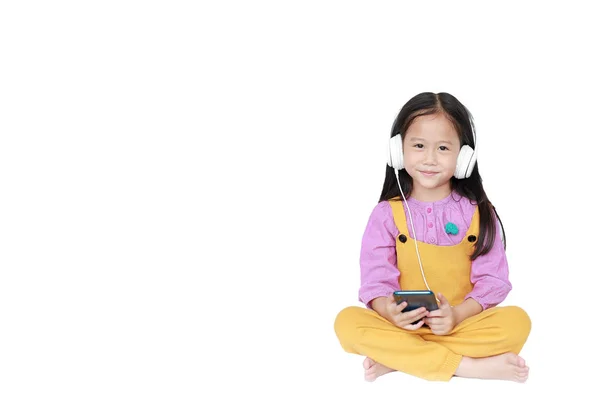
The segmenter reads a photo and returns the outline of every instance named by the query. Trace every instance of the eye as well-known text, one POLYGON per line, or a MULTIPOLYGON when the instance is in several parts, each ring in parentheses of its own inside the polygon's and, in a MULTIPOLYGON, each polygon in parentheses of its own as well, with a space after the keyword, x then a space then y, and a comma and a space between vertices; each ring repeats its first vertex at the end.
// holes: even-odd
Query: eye
POLYGON ((449 150, 448 147, 444 146, 440 146, 440 150, 445 151, 445 150, 449 150))
POLYGON ((423 144, 419 143, 417 144, 415 144, 414 147, 422 149, 420 148, 423 148, 423 144))

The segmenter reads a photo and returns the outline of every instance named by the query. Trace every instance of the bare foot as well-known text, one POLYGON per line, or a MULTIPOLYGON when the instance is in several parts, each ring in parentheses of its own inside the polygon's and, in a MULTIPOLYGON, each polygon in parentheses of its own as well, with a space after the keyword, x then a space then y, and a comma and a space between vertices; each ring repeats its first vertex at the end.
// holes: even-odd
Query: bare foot
POLYGON ((477 358, 463 357, 455 374, 456 376, 473 378, 506 380, 518 382, 525 382, 528 377, 529 367, 527 367, 524 359, 513 353, 505 353, 496 356, 481 358, 477 358))
POLYGON ((365 370, 365 380, 371 382, 380 376, 390 372, 396 371, 379 363, 378 363, 371 359, 367 357, 363 362, 363 366, 365 370))

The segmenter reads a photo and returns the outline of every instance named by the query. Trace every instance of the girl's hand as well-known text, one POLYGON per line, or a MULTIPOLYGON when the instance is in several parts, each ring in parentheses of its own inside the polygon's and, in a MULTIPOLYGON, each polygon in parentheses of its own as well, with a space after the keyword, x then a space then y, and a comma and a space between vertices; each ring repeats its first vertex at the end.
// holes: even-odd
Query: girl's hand
POLYGON ((429 327, 434 334, 439 335, 447 335, 453 330, 457 323, 457 318, 455 314, 454 309, 449 303, 447 299, 439 292, 440 305, 438 310, 430 311, 428 317, 423 320, 429 327))
POLYGON ((386 310, 388 320, 400 328, 408 330, 416 330, 423 326, 424 322, 424 317, 426 317, 428 313, 424 307, 407 312, 402 312, 407 305, 406 301, 397 305, 392 293, 387 297, 386 310), (418 323, 413 325, 412 322, 419 321, 418 323))

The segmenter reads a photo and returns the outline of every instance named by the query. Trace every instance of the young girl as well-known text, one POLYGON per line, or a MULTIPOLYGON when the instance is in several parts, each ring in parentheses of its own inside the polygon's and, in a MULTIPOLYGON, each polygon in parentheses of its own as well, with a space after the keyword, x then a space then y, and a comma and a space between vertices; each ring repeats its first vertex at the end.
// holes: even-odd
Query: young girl
POLYGON ((476 161, 476 140, 470 112, 452 95, 445 93, 422 93, 409 100, 399 113, 393 125, 390 142, 390 156, 380 200, 371 214, 363 236, 360 259, 361 277, 359 299, 366 307, 347 307, 338 314, 335 321, 335 331, 344 351, 366 356, 363 363, 366 380, 371 381, 384 374, 396 370, 429 380, 449 381, 453 376, 492 379, 500 379, 524 382, 528 376, 528 367, 518 354, 529 336, 531 322, 525 311, 516 306, 498 307, 512 288, 509 281, 503 230, 499 219, 483 188, 476 161), (396 304, 392 292, 401 290, 433 290, 439 302, 437 311, 428 311, 424 308, 403 312, 407 303, 396 304))

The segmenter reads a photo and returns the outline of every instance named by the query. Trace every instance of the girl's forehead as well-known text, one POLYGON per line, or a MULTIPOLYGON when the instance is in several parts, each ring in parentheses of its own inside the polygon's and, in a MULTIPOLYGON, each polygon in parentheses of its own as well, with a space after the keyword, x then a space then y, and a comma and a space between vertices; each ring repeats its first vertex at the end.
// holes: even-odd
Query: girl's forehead
POLYGON ((453 124, 446 116, 438 114, 434 114, 430 115, 417 116, 412 122, 406 132, 406 138, 417 137, 427 140, 438 140, 442 139, 447 140, 459 140, 459 136, 453 124))

